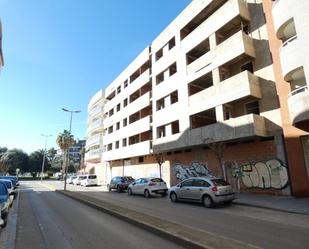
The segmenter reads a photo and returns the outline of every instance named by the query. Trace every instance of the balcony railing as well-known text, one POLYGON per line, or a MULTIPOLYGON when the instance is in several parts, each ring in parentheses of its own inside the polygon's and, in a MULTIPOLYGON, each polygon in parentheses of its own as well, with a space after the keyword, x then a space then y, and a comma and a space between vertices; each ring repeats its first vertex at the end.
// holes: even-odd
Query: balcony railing
POLYGON ((283 43, 282 44, 280 48, 280 50, 284 47, 286 46, 293 41, 297 39, 297 35, 291 37, 283 43))
POLYGON ((288 96, 289 97, 293 96, 300 93, 309 91, 309 87, 308 86, 305 86, 298 88, 292 91, 288 96))

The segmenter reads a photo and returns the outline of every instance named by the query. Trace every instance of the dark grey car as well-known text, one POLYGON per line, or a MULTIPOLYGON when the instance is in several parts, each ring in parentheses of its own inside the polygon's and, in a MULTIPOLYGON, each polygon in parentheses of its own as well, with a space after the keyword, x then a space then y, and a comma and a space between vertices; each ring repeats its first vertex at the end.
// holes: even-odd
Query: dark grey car
POLYGON ((110 184, 107 185, 108 190, 111 191, 112 189, 116 189, 119 193, 120 192, 124 190, 127 190, 128 186, 133 182, 134 182, 134 178, 133 178, 130 176, 116 176, 111 179, 110 184))
POLYGON ((193 178, 189 178, 170 188, 169 192, 169 196, 172 202, 183 201, 198 202, 202 203, 207 207, 212 207, 216 204, 221 203, 231 203, 235 198, 233 190, 230 184, 229 184, 221 178, 196 177, 191 177, 193 178))

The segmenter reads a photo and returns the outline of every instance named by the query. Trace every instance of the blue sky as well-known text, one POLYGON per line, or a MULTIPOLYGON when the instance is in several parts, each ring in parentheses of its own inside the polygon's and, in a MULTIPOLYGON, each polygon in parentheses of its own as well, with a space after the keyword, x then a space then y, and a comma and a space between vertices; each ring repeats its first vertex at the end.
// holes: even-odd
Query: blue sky
POLYGON ((29 153, 44 147, 44 139, 41 134, 49 134, 54 135, 48 141, 48 147, 56 146, 55 140, 58 134, 69 127, 70 114, 60 110, 64 107, 68 109, 79 109, 83 111, 73 116, 72 132, 75 137, 84 138, 86 130, 87 106, 90 99, 98 90, 106 86, 164 29, 192 0, 43 0, 0 0, 0 16, 3 28, 3 48, 5 65, 0 74, 0 146, 5 146, 9 148, 19 148, 29 153))

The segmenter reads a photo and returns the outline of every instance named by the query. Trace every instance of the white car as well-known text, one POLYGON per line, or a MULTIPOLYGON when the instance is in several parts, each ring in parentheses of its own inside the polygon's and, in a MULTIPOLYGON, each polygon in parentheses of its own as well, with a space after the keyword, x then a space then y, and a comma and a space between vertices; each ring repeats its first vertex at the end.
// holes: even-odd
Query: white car
POLYGON ((168 189, 166 183, 160 178, 153 177, 149 177, 147 178, 140 178, 135 181, 128 186, 128 195, 138 194, 143 195, 147 198, 148 198, 154 195, 158 195, 165 196, 167 193, 168 189))
POLYGON ((83 186, 92 186, 90 185, 94 186, 98 184, 97 177, 96 175, 85 175, 83 179, 81 181, 80 185, 83 186))
POLYGON ((76 176, 69 176, 66 181, 67 181, 67 184, 73 184, 73 180, 78 177, 76 176))
POLYGON ((80 185, 81 184, 81 180, 84 179, 85 176, 84 175, 80 175, 78 176, 74 179, 73 179, 72 183, 75 185, 80 185))

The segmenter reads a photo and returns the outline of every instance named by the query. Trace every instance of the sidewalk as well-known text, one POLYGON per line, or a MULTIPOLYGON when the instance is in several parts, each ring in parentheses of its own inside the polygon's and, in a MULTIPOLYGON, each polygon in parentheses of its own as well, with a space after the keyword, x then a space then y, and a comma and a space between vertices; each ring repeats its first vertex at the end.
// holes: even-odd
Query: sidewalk
POLYGON ((261 195, 257 195, 242 193, 236 193, 236 199, 232 202, 235 204, 249 206, 264 208, 285 212, 302 214, 309 215, 309 197, 303 198, 299 198, 284 196, 275 196, 261 195))

